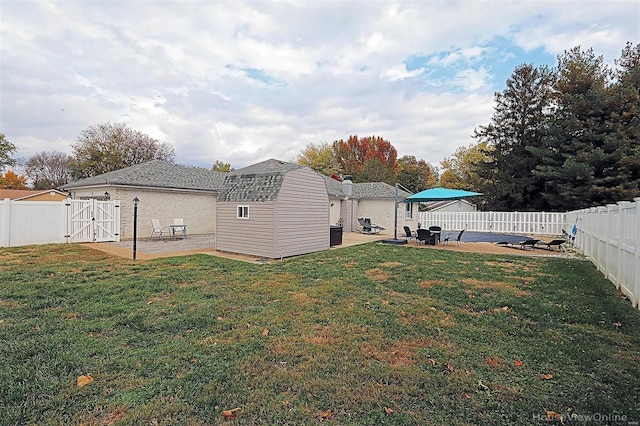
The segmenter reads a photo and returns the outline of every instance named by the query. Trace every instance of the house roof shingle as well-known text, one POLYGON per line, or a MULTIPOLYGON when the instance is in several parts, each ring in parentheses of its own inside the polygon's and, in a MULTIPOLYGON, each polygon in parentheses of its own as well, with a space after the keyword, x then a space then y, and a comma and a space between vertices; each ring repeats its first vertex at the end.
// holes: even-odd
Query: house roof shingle
POLYGON ((152 160, 147 162, 128 167, 120 170, 113 171, 67 184, 63 186, 65 190, 89 186, 102 185, 114 185, 137 186, 214 191, 218 191, 222 186, 226 173, 220 172, 215 172, 202 168, 189 167, 173 164, 160 160, 152 160))
MULTIPOLYGON (((211 171, 201 168, 189 167, 168 163, 161 160, 154 160, 63 185, 64 190, 99 185, 117 185, 199 190, 218 192, 220 201, 265 201, 275 199, 278 193, 286 172, 305 166, 273 159, 269 159, 228 173, 211 171)), ((353 183, 351 198, 362 199, 395 199, 395 187, 383 182, 353 183)), ((321 174, 325 179, 328 195, 342 198, 346 197, 341 182, 321 174)), ((412 194, 399 189, 399 197, 403 199, 412 194)))

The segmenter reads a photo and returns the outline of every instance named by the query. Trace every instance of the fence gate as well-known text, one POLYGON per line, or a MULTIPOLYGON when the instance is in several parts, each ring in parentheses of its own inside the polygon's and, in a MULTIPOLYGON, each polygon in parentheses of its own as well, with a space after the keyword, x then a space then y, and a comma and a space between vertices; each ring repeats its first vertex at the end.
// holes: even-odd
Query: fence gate
POLYGON ((100 201, 93 199, 87 200, 67 200, 67 237, 69 242, 95 242, 120 241, 120 205, 119 201, 100 201))

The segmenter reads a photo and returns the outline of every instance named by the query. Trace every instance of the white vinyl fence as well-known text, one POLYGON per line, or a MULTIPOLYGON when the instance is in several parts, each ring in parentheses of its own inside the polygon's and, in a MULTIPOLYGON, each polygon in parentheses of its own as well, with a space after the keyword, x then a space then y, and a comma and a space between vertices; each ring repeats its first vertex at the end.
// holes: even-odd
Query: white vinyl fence
POLYGON ((7 198, 0 202, 0 247, 10 247, 37 244, 81 242, 120 241, 120 201, 76 200, 68 199, 60 202, 12 201, 7 198))
POLYGON ((461 230, 487 232, 545 235, 561 235, 566 226, 565 213, 539 212, 486 212, 477 211, 473 212, 419 212, 418 220, 424 228, 435 225, 440 226, 446 230, 461 230))
POLYGON ((633 306, 640 309, 640 198, 636 198, 634 202, 621 202, 614 204, 569 212, 567 216, 568 225, 572 230, 575 223, 576 230, 575 244, 617 288, 631 300, 633 306))

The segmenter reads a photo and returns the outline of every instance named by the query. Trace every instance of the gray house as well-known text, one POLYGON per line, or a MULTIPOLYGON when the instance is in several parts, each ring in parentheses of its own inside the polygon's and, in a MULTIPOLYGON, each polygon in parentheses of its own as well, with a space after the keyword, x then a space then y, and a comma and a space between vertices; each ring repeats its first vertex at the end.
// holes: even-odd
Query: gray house
MULTIPOLYGON (((393 234, 394 223, 395 187, 381 182, 353 184, 349 181, 341 182, 319 174, 308 167, 271 159, 229 173, 213 172, 206 169, 181 166, 155 160, 67 184, 62 187, 77 199, 102 199, 121 200, 121 238, 133 238, 133 198, 138 197, 138 239, 151 235, 151 218, 158 218, 163 226, 171 224, 175 218, 182 218, 190 234, 215 233, 217 250, 275 258, 327 250, 330 244, 330 225, 342 224, 345 233, 359 230, 358 217, 367 217, 377 224, 387 228, 386 234, 393 234)), ((400 203, 398 209, 398 226, 409 225, 412 229, 416 228, 413 204, 400 203)), ((400 200, 410 194, 400 191, 400 200)))

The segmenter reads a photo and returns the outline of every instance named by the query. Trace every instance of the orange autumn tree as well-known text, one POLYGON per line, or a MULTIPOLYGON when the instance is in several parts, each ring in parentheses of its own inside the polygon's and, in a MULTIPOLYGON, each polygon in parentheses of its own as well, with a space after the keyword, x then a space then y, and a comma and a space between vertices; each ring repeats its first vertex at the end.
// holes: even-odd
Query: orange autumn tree
POLYGON ((7 189, 16 189, 20 190, 24 189, 28 189, 26 177, 25 176, 17 175, 14 171, 8 170, 4 175, 0 175, 0 188, 7 189))
POLYGON ((345 141, 341 139, 333 142, 332 146, 336 160, 341 170, 344 175, 351 175, 354 182, 364 182, 379 181, 394 184, 396 177, 398 165, 397 160, 397 151, 390 142, 380 137, 372 136, 360 138, 356 135, 352 135, 345 141))

